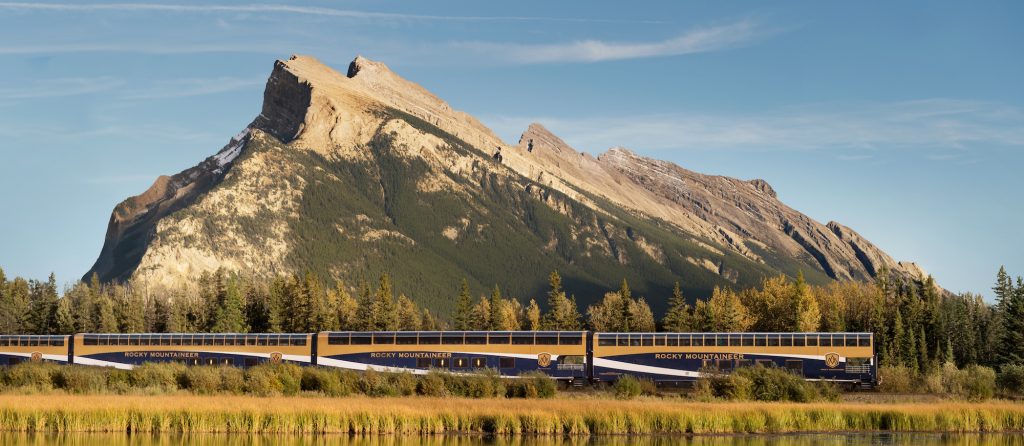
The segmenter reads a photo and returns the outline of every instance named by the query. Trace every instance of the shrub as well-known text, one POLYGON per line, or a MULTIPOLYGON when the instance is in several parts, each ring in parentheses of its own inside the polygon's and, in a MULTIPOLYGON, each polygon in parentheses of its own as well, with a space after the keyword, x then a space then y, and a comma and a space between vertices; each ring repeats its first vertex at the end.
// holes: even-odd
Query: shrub
POLYGON ((507 387, 506 394, 511 397, 532 398, 552 398, 557 393, 556 384, 554 380, 541 372, 534 371, 523 374, 517 379, 510 382, 507 387))
POLYGON ((49 390, 53 388, 53 379, 60 366, 51 363, 29 362, 24 362, 7 368, 4 378, 4 383, 10 387, 29 388, 37 390, 49 390))
POLYGON ((213 394, 219 392, 221 385, 221 375, 219 367, 203 366, 194 366, 188 368, 183 375, 182 384, 183 388, 199 394, 213 394))
POLYGON ((701 399, 719 398, 733 400, 785 401, 804 402, 819 400, 835 400, 839 398, 840 390, 830 383, 808 382, 801 377, 780 368, 758 366, 738 369, 729 374, 724 374, 707 370, 695 384, 695 395, 701 399))
POLYGON ((59 369, 56 373, 54 380, 57 387, 64 389, 69 392, 83 394, 105 392, 108 388, 108 371, 100 368, 85 366, 76 366, 72 365, 59 369))
POLYGON ((883 366, 878 369, 879 389, 881 391, 891 393, 909 393, 913 392, 915 388, 916 374, 908 367, 902 366, 883 366))
POLYGON ((948 363, 943 366, 942 374, 944 387, 949 394, 957 397, 975 401, 986 400, 992 398, 995 392, 995 373, 993 369, 982 366, 974 365, 958 370, 954 364, 948 363))
POLYGON ((387 374, 371 370, 367 370, 362 373, 359 389, 366 395, 375 397, 392 396, 396 396, 398 393, 392 385, 387 374))
POLYGON ((271 396, 283 394, 283 386, 272 364, 262 364, 250 368, 245 371, 245 392, 251 394, 259 396, 271 396))
POLYGON ((240 394, 244 391, 245 383, 245 377, 244 372, 242 369, 235 367, 220 367, 219 369, 220 381, 219 390, 226 393, 236 394, 240 394))
POLYGON ((355 383, 346 383, 341 379, 345 371, 340 372, 335 370, 318 367, 308 367, 303 370, 301 381, 301 387, 303 391, 319 392, 329 396, 346 396, 352 393, 355 383))
POLYGON ((1003 365, 997 377, 997 382, 999 390, 1005 394, 1019 396, 1024 394, 1024 365, 1003 365))
POLYGON ((614 393, 617 399, 631 399, 640 395, 642 391, 640 380, 631 375, 620 375, 613 385, 614 393))
POLYGON ((450 395, 444 379, 443 373, 433 370, 432 370, 422 377, 417 384, 417 392, 421 395, 435 397, 445 397, 450 395))
POLYGON ((406 372, 401 373, 395 373, 391 375, 390 384, 395 393, 399 395, 406 396, 415 395, 417 390, 417 379, 413 374, 406 372))
MULTIPOLYGON (((133 388, 131 384, 131 373, 127 370, 108 368, 96 369, 101 370, 105 375, 107 380, 106 385, 109 390, 113 392, 123 394, 131 392, 133 388)), ((85 368, 88 366, 83 366, 81 367, 85 368)))
POLYGON ((136 388, 168 392, 174 391, 178 389, 180 384, 184 381, 184 377, 187 367, 181 364, 173 363, 145 363, 136 367, 129 372, 129 383, 136 388))

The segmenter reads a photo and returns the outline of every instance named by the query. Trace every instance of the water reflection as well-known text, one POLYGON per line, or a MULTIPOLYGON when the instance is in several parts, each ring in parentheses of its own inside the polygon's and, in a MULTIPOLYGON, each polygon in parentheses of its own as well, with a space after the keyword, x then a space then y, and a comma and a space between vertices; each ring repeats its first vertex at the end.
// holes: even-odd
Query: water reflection
POLYGON ((678 436, 628 436, 581 438, 535 437, 441 436, 377 436, 367 437, 336 435, 310 436, 189 435, 185 436, 166 435, 72 434, 24 434, 2 433, 0 437, 0 444, 10 446, 260 446, 408 446, 416 445, 441 446, 665 446, 673 445, 694 446, 865 446, 870 445, 913 446, 985 446, 994 445, 1024 446, 1024 434, 820 434, 682 437, 678 436))

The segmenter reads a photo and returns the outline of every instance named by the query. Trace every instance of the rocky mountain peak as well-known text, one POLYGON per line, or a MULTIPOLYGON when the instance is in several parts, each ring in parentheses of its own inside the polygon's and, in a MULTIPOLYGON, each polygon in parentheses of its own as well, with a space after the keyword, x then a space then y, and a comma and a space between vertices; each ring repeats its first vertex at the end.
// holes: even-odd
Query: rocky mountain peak
POLYGON ((624 147, 613 147, 596 158, 574 147, 539 123, 530 124, 514 147, 506 144, 482 123, 378 62, 358 55, 343 74, 307 55, 276 61, 267 82, 261 113, 214 156, 177 175, 159 178, 149 190, 118 205, 111 218, 104 248, 92 270, 105 280, 121 280, 142 272, 169 286, 218 267, 267 276, 313 267, 318 273, 351 282, 356 275, 396 265, 394 255, 423 260, 396 274, 397 281, 426 277, 468 278, 478 284, 510 286, 527 295, 543 287, 544 274, 555 268, 570 276, 567 281, 603 290, 628 276, 640 288, 668 290, 675 279, 692 285, 697 296, 716 286, 751 286, 766 275, 804 272, 810 282, 870 279, 883 265, 897 273, 920 274, 916 264, 897 262, 855 232, 837 223, 821 224, 782 203, 765 179, 744 180, 694 172, 670 162, 646 157, 624 147), (539 269, 509 274, 509 258, 530 260, 518 263, 539 269))

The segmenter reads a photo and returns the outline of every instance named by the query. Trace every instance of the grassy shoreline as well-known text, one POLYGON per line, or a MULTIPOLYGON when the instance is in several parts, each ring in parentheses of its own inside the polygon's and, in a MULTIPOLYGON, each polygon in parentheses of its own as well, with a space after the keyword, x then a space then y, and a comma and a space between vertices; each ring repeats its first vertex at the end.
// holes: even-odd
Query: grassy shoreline
POLYGON ((550 400, 527 400, 408 397, 402 398, 317 398, 173 395, 159 396, 99 395, 0 395, 0 430, 15 432, 60 432, 310 434, 344 433, 359 434, 442 434, 447 433, 590 435, 654 434, 714 434, 887 431, 892 432, 1004 432, 1024 430, 1024 404, 999 401, 983 403, 947 402, 937 404, 799 403, 703 403, 657 399, 626 401, 598 398, 570 398, 550 400))

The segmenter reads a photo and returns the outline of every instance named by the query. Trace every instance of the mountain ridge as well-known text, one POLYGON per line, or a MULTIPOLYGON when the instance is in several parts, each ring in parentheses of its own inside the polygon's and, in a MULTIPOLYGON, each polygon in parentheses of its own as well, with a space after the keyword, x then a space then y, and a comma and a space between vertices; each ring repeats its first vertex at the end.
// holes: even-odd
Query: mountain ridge
MULTIPOLYGON (((924 273, 913 264, 896 261, 851 229, 833 221, 823 225, 783 204, 766 181, 704 175, 621 148, 612 148, 596 157, 580 152, 536 122, 528 127, 515 145, 507 144, 474 117, 456 110, 424 88, 395 74, 383 63, 357 57, 343 74, 306 55, 276 62, 267 83, 260 115, 216 154, 174 176, 159 178, 149 190, 118 205, 112 214, 103 249, 91 271, 106 281, 140 277, 170 287, 189 277, 221 267, 250 274, 271 275, 308 269, 349 283, 393 264, 409 272, 397 282, 423 280, 427 272, 452 279, 464 274, 480 287, 500 283, 526 296, 540 292, 536 277, 520 287, 500 275, 504 260, 486 253, 488 243, 497 247, 512 239, 525 246, 509 245, 508 253, 569 272, 567 283, 591 293, 629 276, 638 281, 639 291, 664 292, 675 279, 694 283, 688 290, 704 296, 713 286, 746 286, 768 274, 804 272, 811 281, 871 279, 883 266, 901 275, 922 279, 924 273), (434 269, 401 264, 401 255, 438 264, 434 269), (486 269, 457 259, 460 254, 490 264, 486 269), (435 222, 418 222, 417 213, 436 215, 435 222), (601 278, 581 266, 621 276, 601 278), (426 203, 452 211, 437 215, 426 203), (325 253, 309 240, 338 250, 325 253)), ((434 294, 443 292, 440 286, 429 286, 434 294)), ((438 296, 435 307, 447 307, 438 296)))

